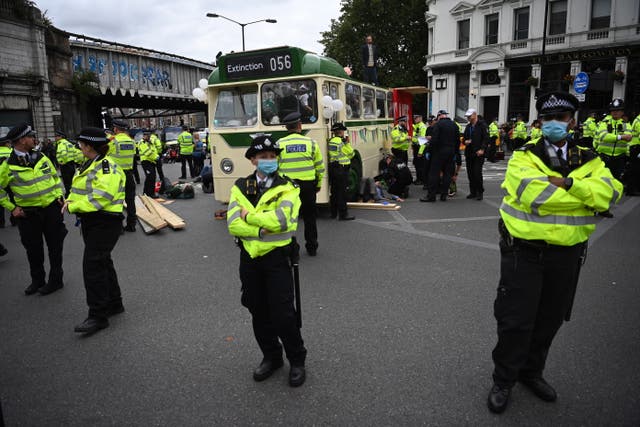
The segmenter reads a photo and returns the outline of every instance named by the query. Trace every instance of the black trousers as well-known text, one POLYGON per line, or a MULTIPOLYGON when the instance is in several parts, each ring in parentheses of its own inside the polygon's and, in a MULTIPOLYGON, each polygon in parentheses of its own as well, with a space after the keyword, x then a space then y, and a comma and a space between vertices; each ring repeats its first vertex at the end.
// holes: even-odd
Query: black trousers
POLYGON ((625 173, 626 177, 627 191, 629 194, 640 193, 640 160, 638 157, 640 154, 640 145, 634 145, 628 148, 630 153, 627 172, 625 173))
POLYGON ((526 143, 526 139, 520 138, 514 138, 513 140, 513 144, 512 151, 521 147, 526 143))
POLYGON ((163 165, 163 161, 162 156, 161 154, 156 161, 155 165, 156 167, 157 172, 157 176, 161 182, 164 181, 163 165))
POLYGON ((150 197, 155 197, 156 170, 156 166, 154 162, 146 161, 146 160, 141 163, 143 171, 145 175, 145 179, 143 189, 144 194, 150 197))
POLYGON ((316 192, 316 185, 315 181, 308 181, 296 180, 300 188, 300 202, 301 200, 300 215, 304 222, 305 248, 309 251, 315 252, 318 248, 317 225, 316 192))
POLYGON ((185 155, 181 154, 180 156, 181 166, 181 178, 186 178, 186 163, 188 163, 189 167, 190 177, 193 178, 195 177, 194 172, 194 168, 193 157, 191 154, 185 155))
POLYGON ((83 276, 90 317, 103 319, 107 317, 109 309, 118 307, 122 305, 121 293, 116 272, 112 261, 111 254, 120 236, 122 219, 122 215, 111 215, 98 212, 81 216, 81 225, 82 235, 85 246, 83 257, 83 276))
POLYGON ((579 272, 579 260, 583 250, 583 244, 565 247, 551 245, 538 247, 516 242, 510 248, 501 241, 501 274, 494 306, 494 314, 497 321, 498 342, 492 354, 495 367, 493 377, 495 383, 505 387, 510 387, 520 378, 534 378, 542 376, 550 346, 563 321, 571 302, 576 283, 576 277, 579 272))
POLYGON ((447 195, 453 171, 453 167, 455 156, 455 152, 436 152, 431 154, 429 173, 429 177, 427 185, 428 193, 428 197, 434 197, 438 193, 447 195), (442 171, 442 180, 440 180, 440 174, 442 171))
POLYGON ((74 162, 71 161, 65 164, 61 165, 60 166, 61 177, 65 190, 65 198, 69 196, 70 189, 72 184, 72 180, 76 170, 74 162))
POLYGON ((141 180, 140 179, 139 170, 138 172, 139 157, 136 155, 134 159, 132 170, 135 181, 136 184, 140 184, 141 180))
POLYGON ((125 170, 126 181, 125 184, 125 201, 127 205, 126 209, 127 213, 126 221, 128 225, 135 225, 137 219, 135 201, 136 184, 133 171, 131 170, 125 170))
POLYGON ((332 217, 339 215, 343 217, 347 216, 347 202, 346 193, 348 184, 349 170, 350 169, 349 165, 343 166, 337 163, 329 163, 330 202, 330 208, 332 217))
POLYGON ((199 176, 204 166, 204 156, 202 155, 199 157, 193 157, 194 169, 194 176, 199 176))
POLYGON ((483 181, 483 175, 482 170, 484 162, 484 156, 478 156, 470 149, 465 149, 465 159, 466 167, 470 188, 470 193, 473 195, 480 195, 484 192, 483 181))
POLYGON ((393 148, 391 150, 395 158, 399 161, 403 162, 408 165, 408 150, 404 150, 393 148))
POLYGON ((40 285, 45 285, 44 252, 43 235, 47 245, 50 268, 48 283, 55 284, 61 284, 63 279, 62 263, 63 259, 63 243, 67 232, 61 212, 61 205, 57 200, 43 208, 23 208, 27 216, 18 218, 17 222, 22 243, 26 250, 29 263, 32 283, 40 285))
POLYGON ((497 136, 491 136, 489 137, 490 141, 486 151, 486 157, 488 161, 492 162, 492 163, 496 161, 495 157, 497 150, 496 144, 497 138, 497 136))
POLYGON ((424 182, 424 172, 425 164, 426 160, 424 156, 420 156, 418 153, 420 145, 412 145, 413 157, 413 163, 415 170, 415 182, 419 183, 424 182))
POLYGON ((306 350, 296 320, 292 274, 289 262, 289 246, 282 248, 277 248, 263 256, 253 259, 249 255, 244 249, 241 250, 239 271, 242 285, 241 303, 248 309, 252 316, 252 323, 255 337, 265 359, 278 360, 282 358, 282 345, 287 358, 293 366, 303 366, 306 358, 306 350))
POLYGON ((601 159, 602 159, 606 166, 611 172, 614 178, 621 180, 627 161, 627 155, 611 156, 600 154, 601 159))
POLYGON ((580 146, 586 147, 589 148, 593 148, 593 138, 591 137, 584 137, 580 138, 580 146))

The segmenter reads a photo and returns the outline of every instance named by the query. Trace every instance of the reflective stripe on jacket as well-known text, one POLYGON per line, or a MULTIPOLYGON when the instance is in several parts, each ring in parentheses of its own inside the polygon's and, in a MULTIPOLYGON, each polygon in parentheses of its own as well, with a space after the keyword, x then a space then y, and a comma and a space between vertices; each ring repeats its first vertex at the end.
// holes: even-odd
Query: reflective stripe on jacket
POLYGON ((624 135, 631 135, 631 130, 622 119, 615 120, 611 118, 610 120, 601 122, 598 128, 597 135, 597 142, 595 146, 598 153, 610 156, 620 156, 628 154, 628 142, 617 137, 624 135))
POLYGON ((141 161, 146 161, 150 162, 155 163, 158 157, 158 153, 157 153, 153 143, 149 141, 142 140, 138 142, 138 150, 141 161))
POLYGON ((193 137, 188 131, 184 131, 178 136, 177 141, 179 145, 179 154, 183 155, 187 155, 192 154, 194 149, 193 142, 193 137))
POLYGON ((507 192, 500 208, 500 214, 512 236, 527 240, 542 240, 550 244, 565 246, 570 246, 586 241, 601 217, 595 216, 595 212, 605 212, 621 197, 623 188, 621 183, 613 177, 600 158, 585 149, 577 148, 590 159, 569 173, 568 177, 574 179, 569 191, 549 183, 549 176, 562 177, 560 173, 548 167, 535 152, 536 143, 544 144, 544 140, 534 141, 515 151, 508 164, 505 179, 501 186, 507 192))
POLYGON ((280 176, 276 176, 272 185, 257 201, 255 206, 250 202, 246 193, 246 179, 255 179, 255 174, 250 177, 239 179, 232 188, 227 213, 227 223, 230 234, 239 238, 244 248, 252 258, 263 256, 276 248, 288 245, 297 228, 300 205, 299 189, 293 182, 280 176), (244 221, 240 216, 243 208, 249 211, 244 221), (269 232, 260 238, 260 228, 269 232))
POLYGON ((283 174, 293 179, 298 179, 304 181, 315 181, 318 188, 320 187, 325 172, 322 155, 318 144, 312 139, 297 133, 292 133, 278 140, 278 144, 282 151, 279 156, 279 173, 283 174))
MULTIPOLYGON (((25 207, 46 207, 57 199, 62 197, 64 193, 61 181, 51 160, 41 153, 35 154, 34 165, 20 165, 21 160, 18 155, 12 152, 9 158, 0 165, 0 205, 11 212, 16 206, 25 207), (12 190, 15 203, 12 203, 6 191, 6 187, 12 190)), ((31 153, 26 156, 31 157, 31 153)))
POLYGON ((80 171, 74 176, 71 189, 67 201, 69 202, 68 209, 70 213, 87 213, 101 211, 116 213, 122 213, 125 194, 125 185, 126 179, 124 171, 108 156, 102 158, 98 156, 84 169, 80 171))
POLYGON ((118 133, 113 138, 109 144, 110 146, 108 156, 119 166, 126 171, 133 169, 134 157, 136 152, 135 143, 126 133, 118 133))
POLYGON ((351 160, 354 156, 355 152, 351 146, 348 142, 343 142, 342 138, 338 136, 335 136, 329 140, 328 147, 328 158, 329 162, 337 162, 341 165, 346 166, 350 165, 351 160))
POLYGON ((527 130, 526 125, 524 122, 520 121, 518 122, 517 122, 513 130, 513 134, 512 135, 514 139, 516 138, 527 139, 527 130))
POLYGON ((400 130, 399 126, 395 126, 391 132, 392 144, 392 148, 402 150, 408 150, 410 143, 410 141, 407 130, 400 130))

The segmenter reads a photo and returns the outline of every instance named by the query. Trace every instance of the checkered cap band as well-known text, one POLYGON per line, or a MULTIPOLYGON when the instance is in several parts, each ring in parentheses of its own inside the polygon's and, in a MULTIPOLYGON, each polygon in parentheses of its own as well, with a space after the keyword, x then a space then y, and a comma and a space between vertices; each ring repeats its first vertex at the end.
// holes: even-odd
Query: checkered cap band
POLYGON ((98 143, 103 142, 103 143, 107 142, 107 138, 103 137, 99 137, 83 135, 81 135, 77 138, 83 140, 85 140, 91 142, 98 143))
POLYGON ((30 133, 33 132, 32 128, 29 126, 28 125, 25 129, 16 136, 15 135, 14 140, 17 140, 24 137, 30 133))
POLYGON ((541 106, 541 111, 550 110, 556 110, 562 108, 566 108, 572 110, 575 108, 573 104, 566 99, 562 98, 558 98, 552 94, 541 106))

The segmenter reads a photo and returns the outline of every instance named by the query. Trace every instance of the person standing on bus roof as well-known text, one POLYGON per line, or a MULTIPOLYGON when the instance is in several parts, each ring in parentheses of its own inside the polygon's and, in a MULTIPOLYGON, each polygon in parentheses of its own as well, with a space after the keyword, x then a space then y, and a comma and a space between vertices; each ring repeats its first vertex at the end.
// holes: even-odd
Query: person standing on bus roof
POLYGON ((316 218, 316 194, 320 189, 325 171, 323 161, 322 154, 318 145, 315 141, 301 134, 302 130, 301 115, 297 112, 293 112, 284 117, 283 121, 289 134, 276 142, 283 149, 279 156, 279 172, 296 181, 300 187, 301 213, 304 223, 305 246, 308 254, 312 257, 316 255, 318 246, 316 218))
POLYGON ((367 35, 365 39, 365 43, 361 47, 361 54, 363 66, 364 73, 363 78, 365 82, 370 83, 377 86, 378 84, 377 70, 376 66, 378 59, 378 51, 377 46, 373 44, 373 39, 371 35, 367 35))

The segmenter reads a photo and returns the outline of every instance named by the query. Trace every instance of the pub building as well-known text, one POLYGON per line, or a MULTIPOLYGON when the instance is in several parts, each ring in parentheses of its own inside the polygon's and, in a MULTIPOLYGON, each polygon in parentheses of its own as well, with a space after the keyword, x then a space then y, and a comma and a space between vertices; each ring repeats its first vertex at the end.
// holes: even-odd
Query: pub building
POLYGON ((433 91, 430 95, 430 112, 445 109, 454 113, 457 121, 464 122, 464 112, 469 108, 475 108, 488 119, 497 119, 499 123, 515 120, 516 114, 522 114, 529 125, 536 117, 535 102, 536 94, 554 90, 564 90, 578 96, 581 101, 580 118, 581 122, 591 110, 603 114, 613 98, 625 99, 626 112, 632 120, 640 111, 640 2, 633 0, 549 0, 547 5, 545 0, 486 0, 476 1, 428 0, 426 17, 429 30, 428 53, 425 68, 428 74, 428 85, 433 91), (589 82, 582 81, 581 95, 574 90, 574 81, 580 72, 586 73, 589 82), (547 10, 546 38, 542 31, 545 26, 545 5, 547 10))

